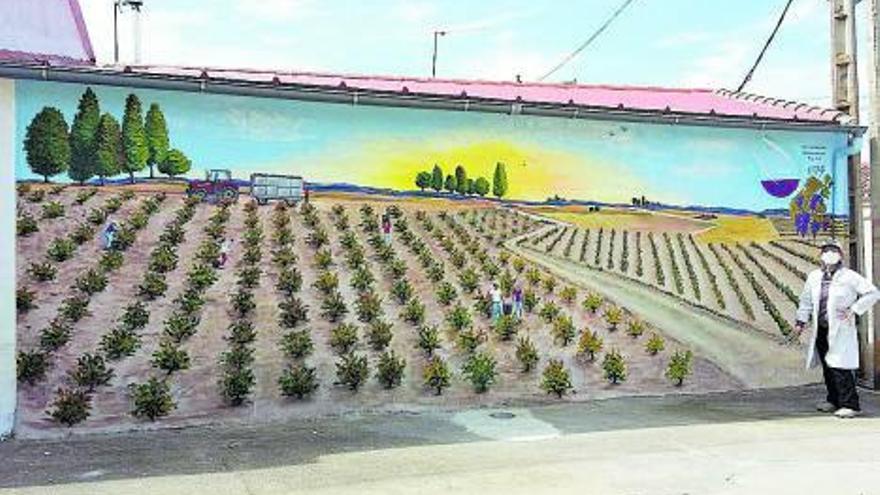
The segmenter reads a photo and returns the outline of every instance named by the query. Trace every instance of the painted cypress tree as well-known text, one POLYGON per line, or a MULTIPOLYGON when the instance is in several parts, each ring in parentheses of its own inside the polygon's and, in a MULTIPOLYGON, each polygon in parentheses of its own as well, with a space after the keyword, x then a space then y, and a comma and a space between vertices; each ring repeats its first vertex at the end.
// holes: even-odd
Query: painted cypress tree
POLYGON ((152 103, 146 115, 145 124, 146 139, 148 150, 148 157, 147 162, 150 172, 150 178, 154 178, 154 168, 163 162, 169 149, 169 141, 167 125, 163 113, 158 104, 152 103))
POLYGON ((508 190, 508 182, 506 172, 506 167, 504 163, 498 162, 494 171, 493 184, 493 194, 500 199, 506 195, 508 190))
POLYGON ((96 136, 101 115, 98 98, 91 88, 87 88, 79 100, 78 109, 70 129, 70 144, 71 156, 68 174, 71 179, 81 184, 93 177, 96 171, 96 136))
POLYGON ((439 165, 435 164, 435 165, 432 171, 431 188, 438 192, 442 190, 444 186, 444 175, 439 165))
POLYGON ((129 94, 126 101, 122 125, 122 140, 124 152, 124 160, 121 169, 129 174, 130 180, 134 184, 134 174, 144 169, 149 156, 142 110, 140 101, 136 95, 129 94))
POLYGON ((50 177, 66 171, 70 160, 70 147, 68 133, 68 126, 63 115, 56 107, 44 107, 33 119, 27 127, 24 143, 27 163, 33 173, 43 176, 44 182, 48 182, 50 177))
POLYGON ((468 181, 466 172, 462 165, 458 165, 455 169, 456 188, 456 192, 463 195, 468 193, 467 186, 467 181, 468 181))
POLYGON ((457 186, 455 176, 450 174, 446 177, 444 186, 446 190, 450 193, 456 192, 457 186))
POLYGON ((113 116, 108 113, 104 113, 100 118, 96 138, 96 168, 95 173, 100 177, 102 186, 106 177, 111 177, 120 173, 124 158, 119 124, 113 116))
POLYGON ((465 194, 472 195, 476 193, 475 185, 475 181, 471 178, 467 178, 466 181, 466 188, 465 186, 466 191, 465 194))
POLYGON ((490 189, 490 185, 487 179, 483 177, 479 177, 474 184, 474 189, 475 193, 482 197, 489 193, 490 189))
POLYGON ((191 160, 182 152, 176 149, 170 149, 165 155, 164 160, 157 166, 160 172, 167 175, 172 178, 176 176, 185 174, 191 169, 191 160))

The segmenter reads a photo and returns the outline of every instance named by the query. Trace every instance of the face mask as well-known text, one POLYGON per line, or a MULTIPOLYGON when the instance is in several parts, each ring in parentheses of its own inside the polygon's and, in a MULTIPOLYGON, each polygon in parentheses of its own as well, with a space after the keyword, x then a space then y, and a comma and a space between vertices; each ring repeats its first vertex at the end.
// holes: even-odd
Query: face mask
POLYGON ((841 261, 841 256, 839 252, 833 251, 828 251, 821 254, 821 260, 824 265, 828 266, 835 265, 841 261))

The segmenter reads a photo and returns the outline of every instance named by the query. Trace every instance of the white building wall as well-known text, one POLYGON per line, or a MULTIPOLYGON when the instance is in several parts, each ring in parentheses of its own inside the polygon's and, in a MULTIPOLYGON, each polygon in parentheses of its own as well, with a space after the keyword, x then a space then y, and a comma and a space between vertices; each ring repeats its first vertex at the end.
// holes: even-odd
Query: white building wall
POLYGON ((14 81, 0 78, 0 261, 0 329, 0 439, 12 433, 16 407, 16 317, 15 298, 16 284, 14 267, 15 263, 15 213, 16 209, 14 167, 15 115, 15 88, 14 81))

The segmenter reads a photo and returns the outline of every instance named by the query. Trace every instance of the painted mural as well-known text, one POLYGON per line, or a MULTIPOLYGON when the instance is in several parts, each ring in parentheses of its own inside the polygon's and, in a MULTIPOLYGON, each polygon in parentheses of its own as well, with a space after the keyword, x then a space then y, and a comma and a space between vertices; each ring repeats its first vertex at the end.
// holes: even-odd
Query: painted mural
POLYGON ((802 373, 800 344, 791 339, 795 304, 807 273, 817 264, 816 243, 847 233, 846 135, 831 132, 771 131, 369 107, 55 83, 18 81, 16 85, 18 232, 19 431, 43 434, 63 426, 102 430, 223 420, 267 420, 369 409, 413 409, 524 400, 581 400, 625 394, 694 392, 803 383, 816 377, 802 373))

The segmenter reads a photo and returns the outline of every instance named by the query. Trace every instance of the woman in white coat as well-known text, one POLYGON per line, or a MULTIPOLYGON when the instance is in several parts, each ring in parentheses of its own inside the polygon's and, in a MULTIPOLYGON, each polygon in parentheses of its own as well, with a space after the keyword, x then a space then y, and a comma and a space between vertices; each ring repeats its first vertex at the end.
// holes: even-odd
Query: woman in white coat
POLYGON ((850 418, 859 414, 860 408, 856 385, 856 371, 859 367, 859 350, 855 316, 864 314, 880 297, 880 293, 872 283, 856 272, 842 265, 842 249, 838 243, 830 242, 821 247, 821 267, 808 275, 799 303, 796 326, 799 336, 809 322, 812 330, 807 347, 807 369, 821 364, 827 392, 826 401, 818 405, 817 409, 824 412, 834 412, 837 417, 850 418))

